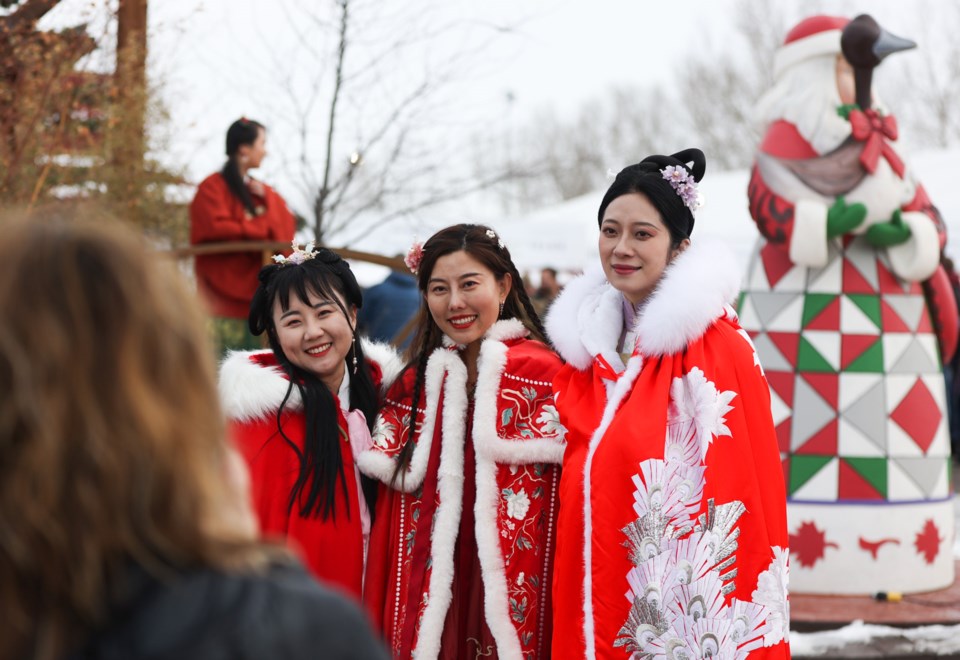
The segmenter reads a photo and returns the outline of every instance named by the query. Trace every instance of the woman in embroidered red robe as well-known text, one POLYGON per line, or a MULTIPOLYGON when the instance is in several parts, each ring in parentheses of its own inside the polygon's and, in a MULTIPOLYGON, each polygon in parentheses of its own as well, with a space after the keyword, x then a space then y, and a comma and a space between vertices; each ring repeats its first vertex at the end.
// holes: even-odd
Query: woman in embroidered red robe
POLYGON ((557 489, 564 434, 553 403, 551 380, 562 363, 546 345, 539 320, 509 254, 494 231, 479 225, 458 225, 440 231, 408 257, 426 301, 407 370, 388 393, 373 433, 373 447, 358 458, 361 471, 385 483, 378 505, 364 594, 370 611, 396 657, 420 659, 494 657, 513 659, 550 657, 550 590, 557 489))
POLYGON ((361 291, 347 263, 336 254, 323 248, 313 251, 312 244, 264 268, 250 309, 249 324, 254 336, 266 332, 272 350, 230 353, 221 366, 220 388, 232 435, 251 470, 253 504, 264 536, 285 538, 315 576, 360 599, 364 560, 377 484, 361 476, 355 466, 356 453, 370 444, 370 427, 379 408, 378 386, 390 383, 400 369, 399 359, 391 348, 355 341, 356 313, 362 302, 361 291))
POLYGON ((689 238, 698 204, 696 185, 706 168, 703 153, 693 148, 671 156, 652 156, 621 171, 601 202, 599 250, 602 267, 570 283, 553 306, 547 322, 548 333, 567 363, 553 381, 560 418, 567 429, 568 448, 564 458, 554 585, 554 658, 703 658, 788 658, 787 539, 784 489, 767 385, 751 343, 729 305, 738 292, 738 267, 720 246, 692 245, 689 238))
MULTIPOLYGON (((295 220, 283 198, 268 185, 251 177, 248 171, 258 168, 266 154, 266 128, 258 122, 243 118, 229 126, 226 137, 227 160, 221 171, 210 175, 200 183, 190 206, 190 242, 194 245, 214 242, 271 240, 289 242, 294 238, 295 220)), ((257 275, 264 261, 259 251, 196 256, 195 273, 198 291, 214 317, 218 343, 223 348, 257 348, 261 346, 246 330, 245 323, 251 301, 257 286, 257 275)))

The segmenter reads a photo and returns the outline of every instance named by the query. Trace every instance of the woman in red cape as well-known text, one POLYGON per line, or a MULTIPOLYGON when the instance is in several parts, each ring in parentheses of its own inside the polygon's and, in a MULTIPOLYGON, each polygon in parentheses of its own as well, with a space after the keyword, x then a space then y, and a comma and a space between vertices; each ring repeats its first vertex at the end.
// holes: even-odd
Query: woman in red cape
MULTIPOLYGON (((293 241, 295 229, 295 219, 283 198, 268 185, 250 176, 249 171, 259 167, 266 154, 266 128, 258 122, 242 117, 229 126, 226 136, 226 161, 221 171, 211 174, 200 183, 190 206, 190 241, 192 245, 216 242, 239 241, 293 241)), ((198 291, 214 318, 214 328, 220 349, 257 348, 261 345, 247 331, 245 323, 251 300, 257 287, 257 275, 263 263, 263 255, 258 251, 196 256, 195 273, 198 291)))
POLYGON ((599 250, 602 267, 569 284, 550 312, 547 332, 567 362, 553 382, 561 421, 566 426, 568 447, 564 457, 554 584, 553 658, 787 658, 789 615, 787 595, 788 555, 784 489, 767 385, 752 345, 729 304, 737 296, 739 268, 720 246, 692 245, 693 211, 700 204, 696 187, 706 164, 701 151, 692 149, 670 156, 652 156, 621 171, 601 202, 599 250))
POLYGON ((493 657, 518 660, 550 657, 550 591, 559 468, 564 446, 550 385, 561 361, 544 343, 542 327, 506 248, 491 228, 466 224, 441 230, 407 257, 426 302, 410 355, 411 365, 388 393, 373 433, 373 448, 359 457, 360 470, 385 484, 378 502, 364 591, 365 603, 396 657, 417 659, 493 657))
POLYGON ((354 458, 371 443, 370 428, 379 408, 381 387, 387 388, 400 369, 399 359, 391 348, 359 341, 355 334, 357 309, 362 305, 362 293, 347 263, 332 251, 310 245, 262 269, 259 285, 250 308, 249 323, 253 335, 267 334, 270 350, 230 352, 221 367, 219 388, 233 439, 250 466, 253 503, 263 536, 281 538, 297 553, 315 576, 360 600, 364 565, 376 492, 376 483, 359 475, 354 458))

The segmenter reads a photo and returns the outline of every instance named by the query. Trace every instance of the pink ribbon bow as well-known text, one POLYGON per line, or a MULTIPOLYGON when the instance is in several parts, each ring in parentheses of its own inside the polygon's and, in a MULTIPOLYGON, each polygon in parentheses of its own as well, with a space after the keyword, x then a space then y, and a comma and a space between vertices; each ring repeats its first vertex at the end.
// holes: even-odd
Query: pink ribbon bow
POLYGON ((905 170, 904 164, 887 140, 896 140, 898 136, 897 122, 892 115, 882 116, 873 109, 869 109, 865 111, 854 109, 848 114, 854 139, 865 143, 860 156, 860 162, 868 173, 873 174, 876 169, 880 155, 884 157, 898 176, 903 177, 905 170))

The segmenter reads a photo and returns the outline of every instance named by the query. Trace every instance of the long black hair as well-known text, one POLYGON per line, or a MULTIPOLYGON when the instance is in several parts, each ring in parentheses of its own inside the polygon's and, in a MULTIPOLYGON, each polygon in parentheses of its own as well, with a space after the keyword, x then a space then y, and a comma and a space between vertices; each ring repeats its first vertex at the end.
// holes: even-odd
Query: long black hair
MULTIPOLYGON (((288 309, 291 295, 295 295, 305 304, 309 304, 309 291, 321 298, 334 302, 350 323, 355 339, 345 358, 345 368, 350 371, 350 409, 359 409, 364 415, 371 430, 379 407, 378 397, 360 341, 356 341, 356 330, 350 319, 349 308, 362 306, 362 292, 348 264, 336 253, 320 247, 314 257, 299 264, 268 264, 259 272, 259 285, 252 301, 248 321, 251 332, 256 335, 266 332, 271 349, 291 382, 276 415, 277 432, 297 453, 299 460, 299 472, 289 497, 288 512, 297 507, 302 517, 322 516, 324 520, 333 514, 338 480, 346 498, 348 477, 344 473, 338 424, 338 411, 334 396, 317 376, 293 364, 284 353, 279 342, 273 318, 274 304, 278 299, 282 310, 288 309), (283 412, 295 386, 298 390, 302 400, 306 424, 303 450, 284 433, 281 423, 283 412)), ((362 476, 363 493, 372 515, 376 496, 376 482, 362 476)))
MULTIPOLYGON (((500 282, 508 273, 512 280, 512 285, 504 301, 500 319, 518 318, 530 332, 531 337, 549 346, 541 320, 527 293, 520 275, 508 250, 499 237, 491 228, 483 225, 465 223, 448 227, 439 231, 424 243, 421 261, 418 268, 417 281, 421 294, 425 295, 435 264, 439 258, 460 251, 465 252, 488 268, 500 282)), ((442 345, 443 334, 435 322, 427 305, 421 305, 414 338, 407 350, 407 368, 416 369, 409 426, 409 437, 413 439, 417 424, 417 407, 422 394, 428 360, 434 351, 442 345)), ((393 477, 394 481, 403 474, 411 459, 414 443, 410 441, 406 443, 398 455, 396 468, 393 477)))
POLYGON ((231 124, 227 131, 226 138, 226 154, 228 158, 223 167, 221 173, 229 189, 240 201, 251 216, 256 216, 256 208, 249 191, 243 180, 238 159, 238 151, 240 146, 253 146, 261 131, 265 130, 265 126, 259 122, 245 118, 241 118, 231 124))
POLYGON ((706 168, 705 156, 700 149, 690 148, 669 156, 661 155, 651 155, 636 164, 630 165, 621 170, 605 194, 598 211, 598 224, 602 224, 605 210, 613 200, 625 194, 638 193, 645 195, 659 213, 671 236, 672 249, 676 249, 684 239, 690 238, 694 225, 694 215, 677 192, 663 176, 662 170, 669 166, 681 167, 698 183, 702 178, 706 168))

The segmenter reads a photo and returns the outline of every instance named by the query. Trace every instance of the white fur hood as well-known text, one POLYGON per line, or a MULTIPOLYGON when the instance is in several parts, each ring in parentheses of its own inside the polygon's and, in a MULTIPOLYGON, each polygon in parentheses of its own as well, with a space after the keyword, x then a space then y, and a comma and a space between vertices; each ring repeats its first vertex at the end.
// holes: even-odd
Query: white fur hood
MULTIPOLYGON (((228 419, 243 421, 264 418, 276 412, 288 391, 289 381, 281 368, 277 366, 264 366, 250 359, 254 355, 271 353, 269 349, 255 351, 231 351, 221 362, 218 385, 221 403, 228 419)), ((385 392, 401 372, 404 365, 396 350, 391 346, 361 339, 364 353, 367 359, 379 365, 383 373, 381 392, 385 392)), ((294 387, 287 403, 288 408, 295 411, 302 406, 299 391, 294 387)))
MULTIPOLYGON (((716 319, 724 315, 726 306, 734 301, 739 291, 741 270, 728 248, 719 242, 693 243, 668 267, 636 323, 640 352, 647 357, 674 354, 702 336, 716 319)), ((599 262, 568 284, 551 307, 545 324, 548 336, 562 357, 577 369, 588 369, 596 355, 614 356, 623 325, 622 295, 606 280, 599 262)))

